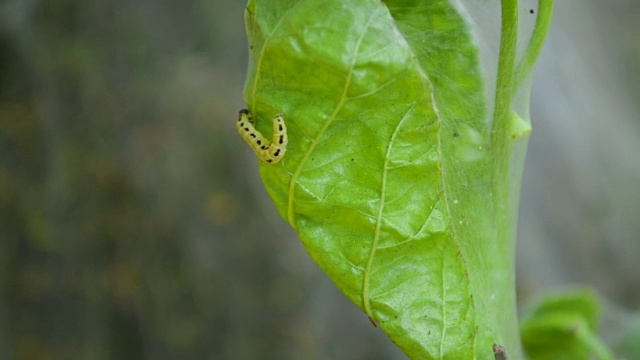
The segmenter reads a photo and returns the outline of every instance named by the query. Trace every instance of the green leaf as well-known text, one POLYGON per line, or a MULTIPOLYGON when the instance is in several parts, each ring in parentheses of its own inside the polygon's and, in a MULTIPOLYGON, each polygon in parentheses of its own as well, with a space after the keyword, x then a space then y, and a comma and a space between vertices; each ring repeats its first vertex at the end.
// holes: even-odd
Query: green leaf
POLYGON ((593 353, 597 353, 600 359, 613 359, 613 357, 596 336, 600 309, 600 305, 595 295, 589 290, 577 290, 558 294, 550 295, 535 306, 533 310, 523 321, 521 325, 521 334, 524 347, 527 354, 531 360, 561 360, 565 359, 572 360, 589 359, 593 353))
POLYGON ((285 158, 276 165, 261 163, 261 177, 280 214, 295 228, 309 254, 349 298, 379 324, 395 343, 413 359, 493 359, 493 343, 504 345, 508 354, 519 354, 513 283, 513 243, 497 234, 496 228, 509 229, 508 218, 495 218, 491 188, 492 158, 487 151, 489 134, 483 82, 476 49, 463 18, 448 1, 300 0, 250 0, 246 13, 251 59, 244 94, 258 129, 269 138, 272 116, 283 112, 290 140, 285 158))
POLYGON ((527 121, 520 117, 518 113, 512 110, 510 116, 511 127, 510 132, 512 138, 517 139, 527 135, 531 133, 532 129, 531 124, 527 121))

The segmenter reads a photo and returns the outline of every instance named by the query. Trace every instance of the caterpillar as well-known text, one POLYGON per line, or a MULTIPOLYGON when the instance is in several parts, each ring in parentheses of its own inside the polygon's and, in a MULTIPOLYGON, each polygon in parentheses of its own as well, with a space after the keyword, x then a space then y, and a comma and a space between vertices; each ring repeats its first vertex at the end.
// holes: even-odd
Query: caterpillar
POLYGON ((236 122, 236 126, 241 136, 251 147, 260 159, 268 163, 275 164, 279 162, 284 156, 286 152, 286 147, 288 142, 287 131, 282 114, 275 115, 272 120, 273 132, 271 143, 254 127, 252 117, 250 111, 246 109, 242 109, 239 113, 238 121, 236 122))

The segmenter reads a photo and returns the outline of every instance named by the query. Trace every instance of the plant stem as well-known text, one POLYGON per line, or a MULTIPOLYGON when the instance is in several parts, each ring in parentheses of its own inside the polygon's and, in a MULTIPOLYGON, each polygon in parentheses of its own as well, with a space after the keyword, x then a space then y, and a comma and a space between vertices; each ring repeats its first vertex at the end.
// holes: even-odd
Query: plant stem
POLYGON ((545 41, 551 21, 553 10, 554 0, 538 0, 538 13, 534 30, 527 49, 522 59, 515 69, 515 77, 513 85, 514 89, 518 88, 522 82, 529 74, 539 55, 545 41))
POLYGON ((514 254, 515 242, 512 236, 514 225, 510 223, 511 200, 509 168, 513 142, 510 133, 510 112, 513 95, 513 79, 516 60, 516 54, 518 34, 518 0, 501 0, 501 33, 493 119, 491 130, 490 145, 492 190, 490 195, 494 230, 493 241, 486 245, 490 252, 501 255, 487 265, 487 271, 500 280, 496 285, 501 291, 506 292, 503 296, 503 306, 500 310, 492 309, 492 316, 496 316, 508 332, 497 334, 495 341, 500 341, 510 352, 512 358, 517 359, 521 353, 517 330, 517 322, 514 318, 516 312, 515 295, 515 282, 514 254))
MULTIPOLYGON (((531 70, 539 54, 547 34, 551 18, 553 0, 539 0, 539 13, 531 39, 523 58, 516 68, 516 59, 518 36, 518 0, 501 0, 501 33, 494 106, 493 122, 491 128, 490 147, 492 162, 493 211, 496 231, 495 236, 495 242, 491 245, 494 251, 504 255, 505 264, 490 264, 504 271, 510 271, 513 276, 509 278, 504 278, 504 285, 513 291, 511 300, 515 308, 515 268, 514 264, 515 248, 515 233, 517 217, 517 209, 511 206, 517 206, 518 186, 511 184, 513 172, 521 171, 521 164, 514 164, 514 168, 510 170, 513 148, 511 107, 513 99, 519 87, 531 70)), ((517 359, 522 356, 520 345, 516 343, 518 338, 517 334, 509 339, 510 353, 511 357, 517 359)))
POLYGON ((515 65, 518 34, 518 0, 501 0, 502 5, 501 10, 502 15, 500 49, 499 56, 493 121, 490 146, 493 159, 493 166, 494 207, 497 235, 498 247, 513 247, 513 244, 509 245, 510 228, 509 221, 510 202, 509 165, 512 148, 512 143, 510 135, 510 110, 514 92, 513 79, 515 65))
MULTIPOLYGON (((491 143, 492 151, 498 163, 506 163, 503 165, 508 165, 510 140, 509 131, 509 119, 507 115, 509 113, 513 96, 513 78, 516 59, 516 53, 518 34, 518 0, 501 0, 502 6, 502 18, 500 47, 496 88, 494 114, 492 126, 491 143)), ((502 165, 495 169, 499 175, 505 175, 506 172, 502 165)))

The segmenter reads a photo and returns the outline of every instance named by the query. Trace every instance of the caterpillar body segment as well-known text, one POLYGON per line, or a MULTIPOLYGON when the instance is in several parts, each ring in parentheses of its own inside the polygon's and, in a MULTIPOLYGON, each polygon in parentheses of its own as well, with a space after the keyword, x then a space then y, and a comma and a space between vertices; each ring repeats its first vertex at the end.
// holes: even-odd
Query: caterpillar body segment
POLYGON ((271 141, 264 137, 254 126, 251 114, 248 109, 242 109, 239 113, 238 121, 236 122, 236 126, 240 134, 243 138, 250 146, 261 160, 265 161, 272 164, 278 163, 284 156, 286 152, 286 148, 288 141, 286 125, 282 114, 275 115, 272 120, 273 132, 271 141))

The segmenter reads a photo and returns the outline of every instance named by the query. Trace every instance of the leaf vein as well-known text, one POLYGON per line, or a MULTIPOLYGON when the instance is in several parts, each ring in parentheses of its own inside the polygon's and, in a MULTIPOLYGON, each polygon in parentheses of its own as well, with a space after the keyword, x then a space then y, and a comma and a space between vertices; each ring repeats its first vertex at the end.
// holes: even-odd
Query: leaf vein
POLYGON ((370 276, 376 251, 378 245, 382 220, 382 215, 384 208, 386 192, 386 185, 388 170, 388 165, 391 152, 396 137, 399 132, 399 130, 406 119, 409 118, 415 107, 415 102, 395 128, 390 140, 386 153, 383 168, 379 210, 376 221, 376 227, 374 235, 373 243, 372 243, 364 275, 362 296, 366 313, 372 318, 374 318, 371 309, 369 295, 370 276))
POLYGON ((377 13, 377 9, 368 20, 361 35, 356 44, 352 60, 347 73, 347 78, 339 101, 334 110, 325 123, 309 147, 307 151, 297 167, 291 179, 289 189, 288 199, 287 220, 294 229, 297 230, 293 215, 293 206, 295 191, 295 186, 305 164, 311 154, 320 140, 334 120, 346 101, 358 55, 359 50, 365 35, 368 31, 371 22, 377 13))
POLYGON ((268 36, 266 37, 261 49, 257 64, 256 69, 255 79, 252 94, 251 105, 251 112, 255 115, 256 114, 255 109, 256 100, 257 92, 260 76, 260 72, 262 68, 262 64, 265 52, 266 52, 268 42, 272 37, 280 26, 284 23, 284 19, 300 4, 306 1, 300 1, 286 11, 282 16, 278 22, 273 28, 268 36))

